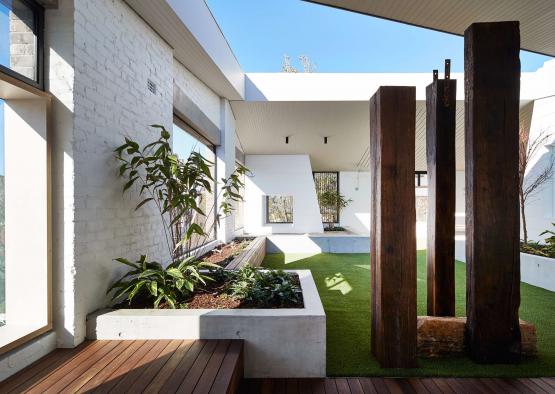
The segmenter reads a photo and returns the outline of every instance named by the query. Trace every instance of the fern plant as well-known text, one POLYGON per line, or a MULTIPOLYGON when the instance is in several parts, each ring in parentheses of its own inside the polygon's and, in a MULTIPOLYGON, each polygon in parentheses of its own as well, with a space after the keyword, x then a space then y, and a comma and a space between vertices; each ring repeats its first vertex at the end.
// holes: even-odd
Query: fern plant
POLYGON ((125 138, 125 143, 115 149, 116 159, 120 162, 119 173, 126 181, 123 187, 123 193, 138 189, 138 194, 141 199, 135 209, 142 209, 148 204, 155 205, 162 223, 166 244, 171 261, 165 268, 158 262, 149 262, 145 255, 135 262, 131 262, 127 259, 118 258, 114 261, 130 267, 129 271, 109 288, 108 293, 114 291, 112 300, 125 298, 130 302, 139 295, 152 301, 156 309, 162 301, 170 307, 175 308, 180 300, 198 286, 205 285, 208 277, 200 273, 201 268, 212 268, 217 266, 206 263, 201 263, 192 251, 203 244, 209 233, 204 219, 204 226, 200 225, 197 219, 215 214, 217 227, 221 218, 230 214, 233 209, 233 203, 243 200, 240 192, 244 185, 241 179, 250 173, 246 167, 239 165, 229 177, 220 179, 219 192, 207 213, 201 209, 200 202, 204 194, 212 192, 212 186, 215 182, 211 169, 215 165, 197 152, 192 152, 188 158, 183 160, 173 153, 170 142, 171 133, 159 125, 151 125, 160 131, 160 138, 142 147, 130 138, 125 138), (196 234, 196 240, 192 237, 196 234))

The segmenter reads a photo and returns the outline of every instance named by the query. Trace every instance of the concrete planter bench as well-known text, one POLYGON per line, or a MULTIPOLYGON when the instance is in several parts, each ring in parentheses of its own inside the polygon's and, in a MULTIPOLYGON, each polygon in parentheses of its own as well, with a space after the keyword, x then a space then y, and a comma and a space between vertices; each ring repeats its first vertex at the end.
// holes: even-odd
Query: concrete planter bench
POLYGON ((266 254, 266 236, 259 236, 249 243, 249 245, 234 259, 224 268, 229 270, 234 269, 238 269, 248 264, 254 267, 259 267, 262 263, 266 254))
POLYGON ((244 351, 245 378, 326 377, 326 316, 315 283, 309 270, 292 270, 287 272, 297 273, 299 277, 304 299, 304 308, 262 309, 205 309, 189 310, 122 309, 118 310, 108 309, 97 311, 87 317, 87 338, 92 339, 114 340, 131 339, 137 340, 160 339, 243 339, 245 344, 244 351))
POLYGON ((520 253, 521 267, 521 281, 552 291, 555 291, 555 259, 523 253, 520 253))

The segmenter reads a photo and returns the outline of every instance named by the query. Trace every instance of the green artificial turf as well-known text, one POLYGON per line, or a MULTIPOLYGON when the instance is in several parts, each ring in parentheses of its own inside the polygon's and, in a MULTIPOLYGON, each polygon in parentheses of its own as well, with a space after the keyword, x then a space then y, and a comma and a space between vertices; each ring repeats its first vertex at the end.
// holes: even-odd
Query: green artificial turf
MULTIPOLYGON (((419 369, 382 369, 370 353, 370 275, 368 254, 319 254, 315 256, 273 254, 265 256, 264 267, 287 269, 311 269, 327 316, 327 372, 329 376, 465 376, 511 377, 555 376, 555 293, 523 283, 521 285, 521 299, 520 318, 536 324, 538 339, 538 357, 525 359, 520 365, 482 365, 474 363, 464 356, 435 359, 419 359, 419 369)), ((418 251, 417 284, 417 307, 419 315, 426 315, 426 260, 425 251, 418 251)), ((456 316, 465 316, 465 263, 456 262, 456 316)))

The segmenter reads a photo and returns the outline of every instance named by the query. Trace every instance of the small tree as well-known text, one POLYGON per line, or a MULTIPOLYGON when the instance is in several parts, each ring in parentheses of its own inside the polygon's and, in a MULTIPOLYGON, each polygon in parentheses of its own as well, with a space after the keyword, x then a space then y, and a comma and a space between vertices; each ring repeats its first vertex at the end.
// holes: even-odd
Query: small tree
POLYGON ((522 221, 523 235, 523 240, 526 245, 528 242, 527 223, 526 222, 525 207, 530 197, 537 193, 545 183, 551 179, 553 172, 554 162, 551 156, 543 169, 539 172, 530 174, 526 178, 526 173, 531 161, 542 148, 547 144, 551 137, 551 133, 541 132, 534 140, 529 140, 529 133, 522 127, 519 132, 519 176, 518 189, 522 221))
MULTIPOLYGON (((347 199, 337 191, 326 191, 318 193, 318 200, 321 207, 327 208, 331 210, 337 209, 338 218, 339 217, 341 210, 348 206, 352 201, 351 199, 347 199)), ((329 223, 327 228, 333 229, 336 223, 329 223)))
POLYGON ((229 177, 220 179, 218 194, 211 205, 203 210, 200 203, 206 193, 211 193, 215 180, 210 169, 215 165, 197 152, 192 152, 188 158, 182 159, 173 153, 169 140, 172 135, 163 126, 151 125, 161 131, 159 139, 143 147, 129 138, 125 138, 125 143, 115 149, 116 159, 120 162, 119 175, 127 180, 122 191, 131 191, 134 185, 138 187, 138 193, 141 200, 135 209, 140 209, 149 204, 155 206, 161 220, 163 233, 170 258, 169 264, 165 265, 149 260, 143 254, 137 262, 120 257, 114 260, 132 268, 109 288, 108 292, 114 291, 113 299, 124 297, 131 302, 135 296, 140 295, 149 300, 156 309, 162 303, 174 309, 179 299, 205 284, 208 277, 200 271, 201 267, 210 268, 211 264, 201 262, 198 256, 192 252, 196 247, 201 246, 209 233, 206 220, 200 222, 195 218, 215 215, 216 227, 221 219, 232 212, 233 202, 243 201, 240 192, 244 185, 240 178, 249 172, 246 167, 239 165, 229 177))

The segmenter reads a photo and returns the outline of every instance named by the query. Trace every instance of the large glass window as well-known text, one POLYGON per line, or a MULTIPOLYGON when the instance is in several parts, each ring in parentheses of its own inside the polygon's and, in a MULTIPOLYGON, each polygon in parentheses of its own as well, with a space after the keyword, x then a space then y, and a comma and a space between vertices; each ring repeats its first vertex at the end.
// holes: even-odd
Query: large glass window
POLYGON ((266 196, 266 223, 293 223, 293 196, 275 196, 266 196))
MULTIPOLYGON (((187 160, 191 153, 195 151, 201 154, 204 158, 213 163, 211 169, 212 175, 216 180, 214 146, 204 139, 185 123, 178 119, 176 119, 173 126, 172 144, 172 148, 175 154, 182 160, 187 160)), ((204 229, 206 235, 202 236, 195 234, 185 247, 185 252, 193 250, 211 241, 215 240, 216 236, 215 220, 216 216, 215 195, 215 182, 210 192, 204 192, 201 197, 199 203, 200 208, 205 214, 204 216, 193 212, 191 217, 186 218, 185 222, 179 225, 184 226, 188 222, 192 222, 197 224, 204 229)), ((176 234, 184 234, 183 228, 177 230, 176 234)))
POLYGON ((332 224, 339 223, 339 209, 337 196, 339 195, 339 172, 314 172, 313 175, 322 221, 325 224, 332 224))
POLYGON ((7 352, 25 341, 51 328, 49 285, 49 232, 48 161, 47 118, 48 98, 28 92, 28 98, 22 98, 23 93, 19 92, 17 98, 2 96, 0 103, 0 322, 0 354, 7 352))
POLYGON ((34 1, 28 0, 0 0, 0 70, 19 78, 35 84, 42 84, 40 75, 42 64, 39 60, 42 55, 41 44, 42 46, 42 11, 40 7, 36 5, 34 1))

